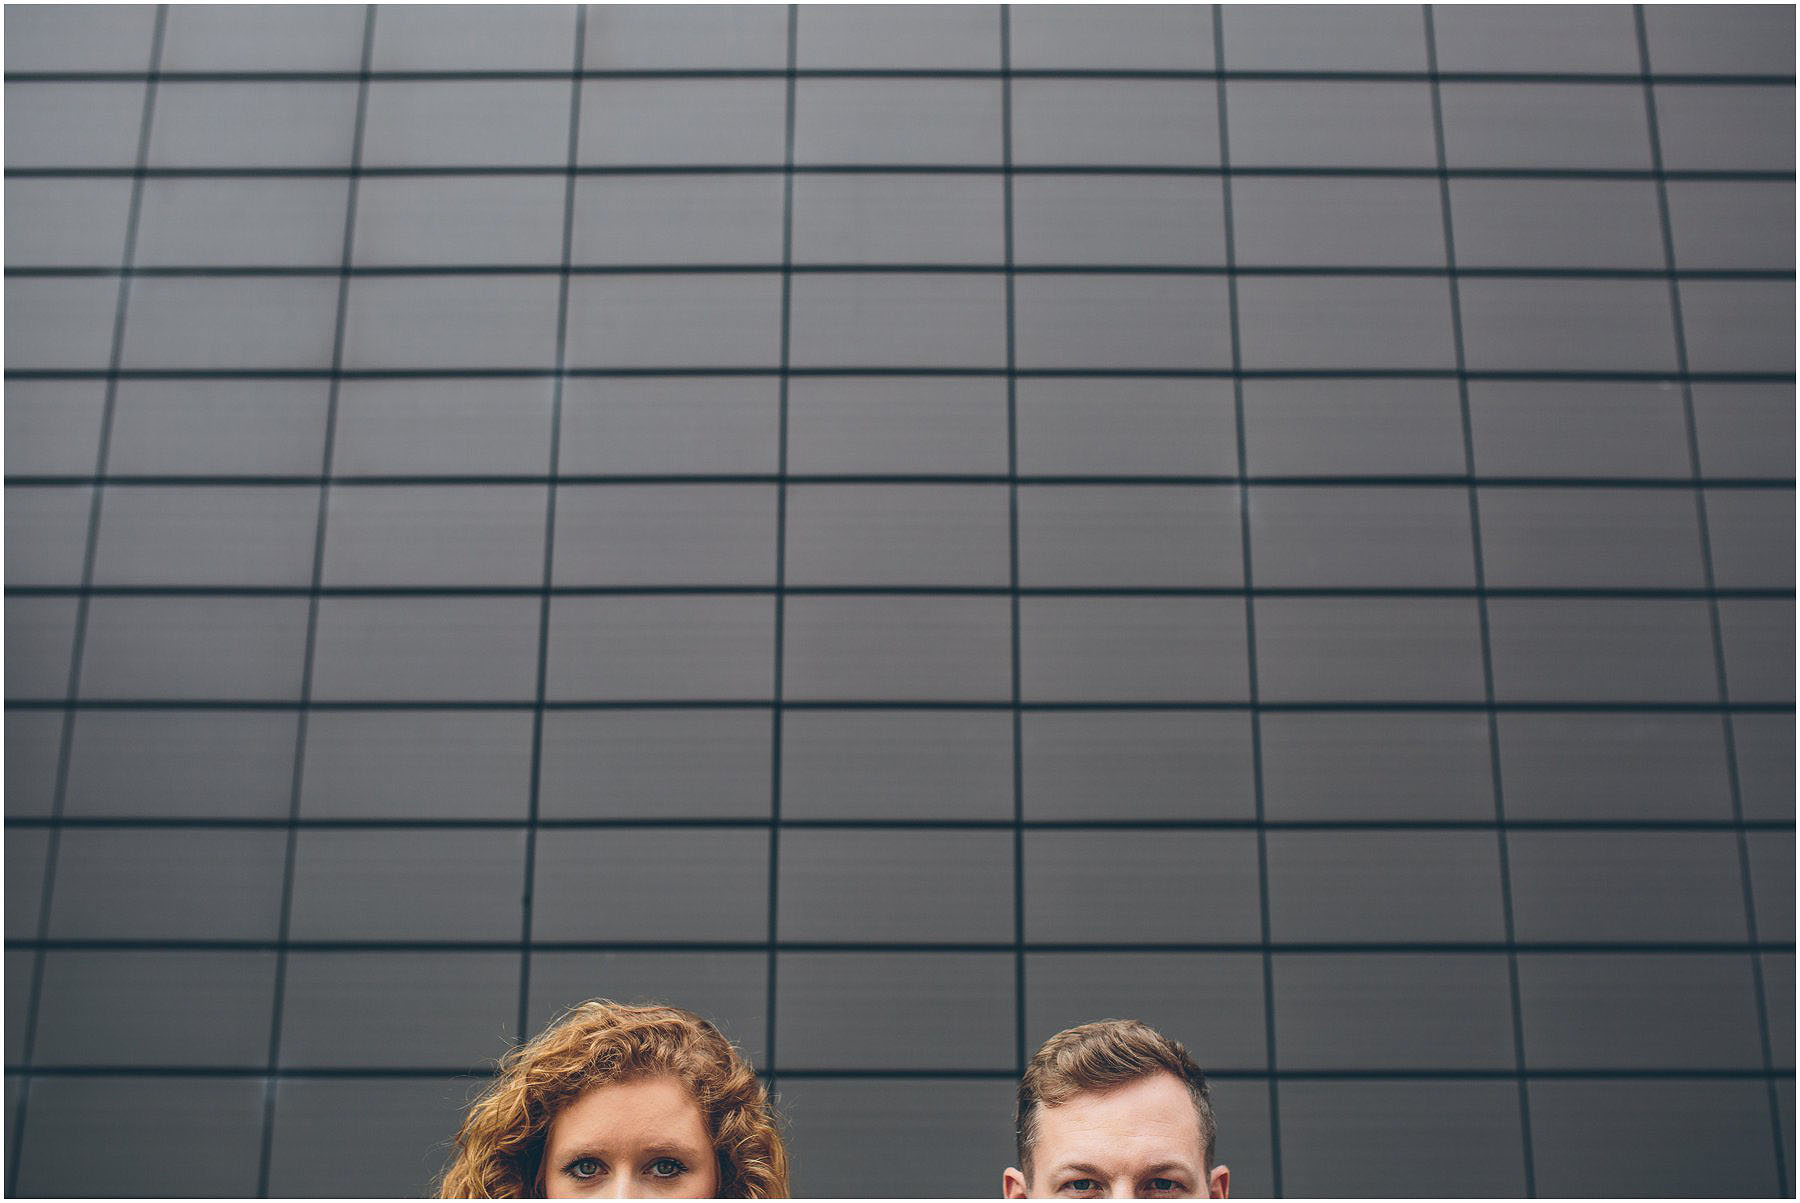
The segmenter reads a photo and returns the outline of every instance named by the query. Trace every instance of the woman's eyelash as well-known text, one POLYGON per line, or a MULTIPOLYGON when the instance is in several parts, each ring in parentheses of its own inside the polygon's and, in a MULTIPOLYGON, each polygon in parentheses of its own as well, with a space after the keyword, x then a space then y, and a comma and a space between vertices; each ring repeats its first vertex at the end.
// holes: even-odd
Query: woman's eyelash
POLYGON ((598 1159, 588 1156, 581 1156, 569 1160, 562 1168, 563 1173, 574 1178, 581 1179, 594 1176, 599 1173, 600 1165, 598 1159), (576 1172, 577 1167, 590 1165, 595 1168, 588 1174, 580 1174, 576 1172))

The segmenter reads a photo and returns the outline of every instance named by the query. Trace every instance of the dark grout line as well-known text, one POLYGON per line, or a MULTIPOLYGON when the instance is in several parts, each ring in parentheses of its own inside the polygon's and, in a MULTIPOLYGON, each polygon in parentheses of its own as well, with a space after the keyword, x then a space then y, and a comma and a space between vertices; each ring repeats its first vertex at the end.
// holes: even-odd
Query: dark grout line
MULTIPOLYGON (((267 1063, 271 1076, 280 1064, 284 1020, 285 990, 305 757, 325 551, 342 366, 346 335, 350 275, 346 272, 339 276, 322 448, 307 616, 301 665, 300 692, 286 830, 267 1063)), ((340 255, 346 269, 353 255, 361 157, 368 104, 367 71, 371 60, 377 5, 364 6, 361 55, 362 75, 358 86, 340 255)), ((269 1198, 277 1097, 273 1076, 265 1087, 257 1182, 257 1198, 269 1198)))
POLYGON ((775 1072, 777 1041, 780 840, 784 752, 785 616, 789 451, 789 405, 791 353, 796 105, 799 5, 791 2, 786 8, 783 207, 778 404, 777 523, 776 527, 774 636, 772 680, 768 890, 764 1056, 769 1068, 769 1090, 773 1096, 780 1084, 775 1072))
MULTIPOLYGON (((570 89, 567 146, 568 170, 564 185, 557 315, 554 352, 555 373, 552 379, 550 429, 547 451, 548 483, 545 506, 545 530, 537 640, 528 797, 521 902, 521 940, 518 997, 514 1039, 521 1044, 533 1037, 530 1012, 532 927, 534 919, 536 850, 540 819, 543 735, 549 654, 549 637, 555 563, 555 539, 560 476, 560 450, 574 220, 575 166, 578 156, 581 109, 581 87, 572 83, 570 89)), ((575 6, 573 63, 576 78, 580 75, 586 43, 586 6, 575 6)))
POLYGON ((569 276, 863 275, 1060 276, 1079 275, 1271 278, 1576 280, 1583 281, 1662 281, 1671 279, 1784 283, 1796 280, 1795 269, 1685 269, 1542 265, 1485 267, 1289 264, 1242 265, 1233 263, 1150 264, 1080 262, 1024 264, 957 262, 900 262, 874 261, 793 263, 733 262, 672 262, 557 264, 550 263, 317 265, 249 264, 224 266, 178 265, 124 268, 62 265, 8 265, 3 273, 7 279, 107 279, 125 276, 160 279, 306 279, 339 277, 426 280, 499 276, 569 276))
MULTIPOLYGON (((347 174, 347 167, 324 164, 281 166, 147 166, 142 174, 148 179, 260 179, 341 178, 347 174)), ((1296 177, 1436 180, 1440 170, 1430 166, 1389 167, 1261 164, 1233 166, 1231 175, 1241 178, 1285 178, 1296 177)), ((748 174, 782 174, 788 170, 783 164, 698 161, 689 163, 583 164, 574 169, 580 177, 748 174)), ((1152 164, 1014 163, 1013 175, 1114 175, 1196 177, 1220 177, 1226 170, 1219 164, 1152 164)), ((434 165, 369 165, 359 173, 364 179, 567 175, 567 167, 547 165, 438 164, 434 165)), ((1582 180, 1655 181, 1652 170, 1623 168, 1545 168, 1515 166, 1449 168, 1451 179, 1582 180)), ((794 163, 794 174, 857 174, 1002 175, 1005 169, 999 162, 899 163, 794 163)), ((135 177, 134 168, 105 166, 8 166, 3 170, 5 179, 94 179, 135 177)), ((1664 175, 1667 180, 1793 183, 1793 171, 1745 168, 1668 170, 1664 175)))
MULTIPOLYGON (((1736 713, 1793 714, 1795 702, 1528 700, 1489 703, 1475 700, 1409 701, 1387 700, 1302 700, 1271 702, 1265 699, 1257 703, 1264 712, 1327 713, 1486 713, 1490 708, 1501 713, 1704 714, 1736 713)), ((7 711, 89 710, 294 711, 303 705, 296 699, 151 698, 11 698, 3 703, 7 711)), ((380 700, 325 699, 304 703, 310 710, 342 712, 417 711, 519 711, 533 708, 532 699, 468 699, 396 698, 380 700)), ((1169 701, 1113 701, 1109 700, 1021 701, 1020 708, 1029 713, 1086 712, 1248 712, 1247 700, 1198 699, 1169 701)), ((780 704, 783 710, 933 711, 1007 711, 1012 704, 1005 699, 945 700, 842 698, 797 700, 786 697, 780 704)), ((546 700, 545 709, 565 711, 770 709, 775 705, 770 698, 637 698, 610 700, 546 700)))
POLYGON ((1024 842, 1024 781, 1021 632, 1020 616, 1019 475, 1017 416, 1017 349, 1014 156, 1013 149, 1014 74, 1012 64, 1010 3, 998 5, 1001 94, 1003 252, 1005 275, 1006 406, 1008 518, 1009 671, 1012 802, 1013 1003, 1014 1072, 1022 1077, 1030 1058, 1027 1030, 1026 897, 1024 842))
MULTIPOLYGON (((1084 368, 1018 368, 1015 374, 1020 379, 1178 380, 1211 379, 1348 381, 1353 380, 1455 380, 1454 367, 1422 369, 1248 369, 1235 373, 1228 367, 1138 368, 1116 367, 1084 368)), ((1795 373, 1755 372, 1671 372, 1616 370, 1555 371, 1492 371, 1464 372, 1470 381, 1542 383, 1744 383, 1794 384, 1795 373)), ((780 378, 779 364, 706 367, 655 366, 571 367, 564 372, 566 377, 601 380, 622 379, 780 378)), ((795 378, 822 379, 902 378, 906 379, 1005 378, 1006 368, 981 365, 929 368, 885 365, 790 367, 786 375, 795 378)), ((122 368, 115 374, 119 380, 325 380, 334 377, 328 368, 122 368)), ((341 380, 504 380, 548 378, 550 369, 465 367, 348 369, 335 375, 341 380)), ((4 379, 14 381, 106 380, 112 374, 105 368, 6 368, 4 379)))
MULTIPOLYGON (((537 69, 385 69, 369 73, 375 83, 510 82, 729 80, 945 80, 1004 81, 1008 69, 795 67, 740 68, 720 67, 623 69, 619 68, 537 69)), ((1349 70, 1057 68, 1013 67, 1011 73, 1016 79, 1033 81, 1212 82, 1429 83, 1430 72, 1391 70, 1349 70)), ((1624 86, 1637 86, 1641 78, 1637 73, 1457 71, 1438 76, 1446 83, 1624 86)), ((164 81, 174 83, 353 83, 361 77, 355 72, 317 70, 188 71, 165 72, 164 81)), ((1770 73, 1727 73, 1673 72, 1650 77, 1654 84, 1680 86, 1766 87, 1794 86, 1796 76, 1770 73)), ((145 74, 127 71, 24 71, 5 72, 6 83, 143 83, 145 74)))
POLYGON ((237 599, 332 598, 388 600, 575 597, 592 598, 656 596, 673 597, 826 597, 1001 598, 1016 594, 1037 599, 1191 599, 1254 597, 1323 600, 1636 600, 1787 599, 1796 596, 1793 587, 1749 587, 1713 589, 1686 587, 1474 587, 1238 586, 1021 586, 1017 589, 999 585, 835 585, 783 586, 779 584, 586 586, 472 585, 415 586, 397 585, 336 586, 76 585, 7 586, 4 596, 27 598, 233 598, 237 599))
MULTIPOLYGON (((1794 943, 1696 942, 1445 941, 1339 942, 1270 941, 1256 940, 1202 942, 1029 942, 1027 954, 1219 954, 1320 956, 1383 955, 1546 955, 1701 956, 1794 952, 1794 943)), ((47 940, 7 939, 5 948, 61 952, 183 951, 196 952, 269 952, 284 948, 303 954, 389 955, 396 953, 433 953, 449 955, 512 953, 528 947, 537 952, 724 952, 762 954, 771 946, 767 940, 523 941, 323 939, 291 940, 284 944, 255 939, 61 937, 47 940)), ((1016 946, 1009 940, 977 942, 911 942, 779 941, 774 945, 779 952, 802 954, 880 954, 913 955, 986 954, 1011 958, 1016 946)))
MULTIPOLYGON (((1684 379, 1681 386, 1684 419, 1703 571, 1718 699, 1726 708, 1720 714, 1732 817, 1741 822, 1743 815, 1734 726, 1729 706, 1730 690, 1716 583, 1715 568, 1691 383, 1684 379)), ((1671 323, 1678 368, 1685 372, 1689 364, 1681 288, 1676 274, 1676 252, 1660 136, 1660 127, 1645 15, 1642 3, 1632 5, 1641 73, 1640 81, 1645 107, 1656 190, 1664 265, 1669 271, 1668 286, 1671 323)), ((1774 1061, 1762 956, 1758 952, 1750 957, 1760 1054, 1764 1071, 1771 1073, 1774 1061)), ((1776 1082, 1770 1079, 1767 1098, 1780 1197, 1789 1195, 1792 1167, 1788 1164, 1786 1139, 1776 1082)), ((1758 942, 1758 924, 1747 836, 1740 826, 1735 836, 1747 938, 1753 946, 1758 942)))
MULTIPOLYGON (((136 1065, 75 1065, 35 1067, 27 1077, 86 1078, 108 1077, 203 1079, 273 1078, 283 1080, 381 1080, 406 1078, 485 1080, 491 1076, 491 1066, 347 1067, 343 1066, 283 1067, 271 1075, 258 1067, 244 1066, 136 1065)), ((1273 1079, 1292 1081, 1510 1081, 1516 1076, 1512 1071, 1454 1068, 1285 1069, 1276 1071, 1232 1067, 1206 1071, 1209 1078, 1255 1082, 1273 1079)), ((1796 1077, 1792 1069, 1768 1071, 1726 1068, 1656 1067, 1534 1069, 1526 1077, 1542 1080, 1641 1082, 1648 1081, 1735 1081, 1768 1079, 1773 1085, 1796 1077)), ((1013 1080, 1016 1076, 1010 1068, 906 1068, 859 1067, 782 1069, 779 1076, 797 1080, 836 1081, 924 1081, 1013 1080)), ((758 1076, 771 1081, 776 1072, 765 1068, 758 1076)), ((21 1072, 9 1067, 7 1074, 21 1072)))
MULTIPOLYGON (((130 268, 136 252, 161 57, 167 18, 167 4, 158 4, 153 19, 133 169, 121 254, 121 271, 117 284, 97 444, 95 477, 105 477, 109 461, 131 286, 130 268)), ((68 704, 58 731, 58 748, 51 809, 52 818, 60 816, 65 808, 82 671, 90 601, 84 596, 77 599, 64 701, 68 704)), ((30 1105, 30 1077, 21 1082, 13 1110, 10 1139, 7 1143, 6 1196, 19 1196, 22 1148, 30 1105)), ((29 1071, 35 1050, 43 992, 44 956, 41 951, 34 955, 22 1025, 21 1064, 29 1071)), ((37 918, 39 939, 48 935, 60 853, 60 830, 52 828, 47 842, 37 918)), ((92 584, 106 489, 96 488, 90 498, 83 547, 81 582, 84 587, 92 584)))
MULTIPOLYGON (((531 824, 543 829, 581 830, 691 828, 714 830, 764 830, 775 824, 791 829, 837 830, 1158 831, 1268 830, 1362 832, 1471 831, 1516 830, 1556 832, 1678 832, 1729 831, 1796 832, 1796 821, 1773 819, 1614 819, 1588 818, 1540 819, 1289 819, 1247 818, 1151 819, 1115 818, 1075 820, 1009 819, 937 819, 882 817, 781 818, 777 819, 697 817, 672 815, 555 819, 457 818, 435 817, 301 818, 299 828, 323 830, 515 830, 531 824)), ((286 829, 290 824, 279 818, 204 816, 18 816, 6 816, 5 829, 28 829, 223 830, 286 829)))
MULTIPOLYGON (((559 472, 554 479, 546 475, 385 475, 352 473, 263 475, 15 474, 5 478, 5 487, 116 486, 210 488, 337 486, 373 488, 387 487, 532 486, 543 487, 711 485, 731 486, 789 484, 817 486, 870 485, 1011 485, 1015 475, 984 473, 915 474, 771 473, 667 474, 579 474, 559 472)), ((1020 473, 1015 480, 1025 486, 1116 487, 1122 488, 1260 486, 1357 488, 1464 488, 1472 482, 1481 488, 1586 489, 1618 490, 1693 489, 1695 477, 1470 475, 1466 473, 1331 475, 1266 474, 1124 475, 1063 475, 1020 473)), ((1701 487, 1713 490, 1794 490, 1794 477, 1722 477, 1698 480, 1701 487)))
POLYGON ((1526 1198, 1537 1196, 1536 1174, 1524 1028, 1524 1013, 1515 940, 1515 921, 1506 822, 1500 734, 1496 709, 1492 644, 1479 491, 1475 484, 1476 462, 1468 380, 1452 202, 1436 41, 1434 4, 1422 5, 1423 27, 1428 65, 1432 77, 1430 89, 1435 153, 1440 172, 1439 197, 1448 282, 1464 465, 1468 476, 1467 501, 1475 576, 1490 774, 1504 934, 1508 946, 1507 963, 1510 1020, 1515 1068, 1518 1075, 1517 1103, 1521 1140, 1522 1171, 1526 1198))
POLYGON ((1278 1049, 1271 933, 1271 914, 1261 718, 1262 712, 1255 632, 1255 586, 1244 396, 1241 327, 1235 241, 1234 178, 1230 170, 1229 101, 1224 69, 1225 51, 1222 8, 1216 4, 1212 6, 1212 48, 1219 75, 1216 98, 1220 160, 1224 170, 1221 186, 1222 216, 1226 261, 1239 519, 1246 639, 1246 658, 1258 876, 1259 919, 1262 954, 1260 959, 1271 1152, 1273 1197, 1283 1197, 1283 1161, 1281 1147, 1281 1110, 1276 1074, 1278 1049))

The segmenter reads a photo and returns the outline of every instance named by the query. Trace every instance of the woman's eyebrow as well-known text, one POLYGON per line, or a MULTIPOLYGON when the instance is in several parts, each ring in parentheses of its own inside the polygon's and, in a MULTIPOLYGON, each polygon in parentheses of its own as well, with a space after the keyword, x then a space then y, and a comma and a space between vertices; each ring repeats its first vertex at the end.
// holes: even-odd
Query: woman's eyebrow
POLYGON ((591 1157, 603 1160, 608 1156, 590 1142, 570 1142, 560 1150, 554 1151, 546 1144, 544 1152, 545 1160, 565 1161, 574 1157, 591 1157))

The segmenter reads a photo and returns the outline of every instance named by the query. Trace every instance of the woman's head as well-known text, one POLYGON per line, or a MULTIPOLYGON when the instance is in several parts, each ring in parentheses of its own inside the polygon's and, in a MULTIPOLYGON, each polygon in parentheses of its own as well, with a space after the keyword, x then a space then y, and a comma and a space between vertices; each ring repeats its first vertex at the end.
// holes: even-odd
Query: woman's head
POLYGON ((665 1006, 626 1006, 599 999, 578 1005, 540 1035, 506 1055, 495 1080, 472 1107, 456 1139, 458 1154, 441 1181, 440 1197, 517 1198, 617 1192, 673 1197, 782 1198, 788 1194, 786 1156, 765 1091, 749 1064, 711 1024, 686 1010, 665 1006))

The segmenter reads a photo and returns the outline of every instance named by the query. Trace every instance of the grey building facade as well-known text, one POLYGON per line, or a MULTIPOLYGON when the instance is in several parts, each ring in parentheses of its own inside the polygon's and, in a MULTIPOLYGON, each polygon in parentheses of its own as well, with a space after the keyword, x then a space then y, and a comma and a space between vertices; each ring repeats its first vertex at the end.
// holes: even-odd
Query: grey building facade
POLYGON ((775 1085, 803 1195, 989 1195, 1011 1157, 1011 1089, 1030 1050, 1067 1023, 1131 1014, 1186 1042, 1216 1081, 1221 1152, 1239 1195, 1791 1195, 1794 1187, 1794 15, 1791 6, 522 6, 11 6, 6 27, 6 1097, 10 1194, 423 1194, 490 1059, 581 998, 667 999, 714 1017, 775 1085))

